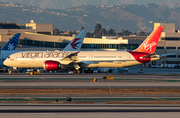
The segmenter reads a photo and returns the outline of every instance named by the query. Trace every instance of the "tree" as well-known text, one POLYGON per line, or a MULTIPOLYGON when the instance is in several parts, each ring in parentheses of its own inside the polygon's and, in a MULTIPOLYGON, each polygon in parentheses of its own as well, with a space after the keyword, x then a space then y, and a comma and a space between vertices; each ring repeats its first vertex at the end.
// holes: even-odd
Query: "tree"
POLYGON ((55 28, 53 31, 54 36, 55 35, 58 35, 59 33, 59 29, 55 28))
POLYGON ((114 31, 111 27, 111 29, 107 31, 108 36, 114 36, 116 34, 115 31, 115 29, 114 31))
POLYGON ((86 35, 86 37, 91 38, 94 36, 94 33, 87 32, 86 35))
POLYGON ((71 32, 73 31, 69 31, 68 36, 72 36, 73 33, 71 32))
POLYGON ((145 32, 141 31, 140 33, 139 31, 139 36, 145 36, 145 32))
POLYGON ((80 31, 84 29, 84 27, 82 26, 80 31))
POLYGON ((59 35, 63 35, 61 34, 65 32, 63 31, 59 31, 59 35))
POLYGON ((133 34, 131 33, 133 32, 131 32, 127 30, 125 32, 124 30, 124 35, 128 36, 133 34))
POLYGON ((90 37, 91 33, 89 32, 87 32, 86 35, 86 37, 90 37))
POLYGON ((97 36, 98 38, 98 33, 102 26, 102 25, 98 23, 99 24, 96 24, 94 32, 96 38, 97 36))
POLYGON ((122 29, 122 33, 124 36, 124 29, 122 29))
POLYGON ((105 28, 101 28, 98 33, 98 37, 101 37, 106 35, 107 33, 105 28))

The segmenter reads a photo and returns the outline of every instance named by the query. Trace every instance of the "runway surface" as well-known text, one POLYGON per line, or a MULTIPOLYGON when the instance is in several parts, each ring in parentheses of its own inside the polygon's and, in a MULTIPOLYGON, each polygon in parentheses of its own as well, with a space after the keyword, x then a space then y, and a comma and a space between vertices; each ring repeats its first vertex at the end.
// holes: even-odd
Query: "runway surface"
MULTIPOLYGON (((79 118, 83 117, 89 118, 96 117, 111 118, 117 118, 121 117, 126 118, 149 118, 160 117, 167 118, 171 117, 175 118, 179 118, 180 114, 180 105, 137 105, 139 104, 133 105, 123 105, 113 104, 109 105, 104 103, 104 101, 142 101, 179 101, 180 99, 179 95, 49 95, 51 96, 45 95, 4 95, 6 96, 0 95, 0 101, 50 101, 54 104, 0 104, 0 113, 1 117, 8 117, 19 118, 24 117, 28 118, 33 117, 46 118, 53 117, 57 118, 62 117, 68 117, 79 118), (57 97, 59 102, 65 101, 67 97, 72 97, 72 101, 92 101, 96 104, 80 104, 82 105, 66 103, 68 104, 60 104, 55 102, 57 97)), ((180 73, 179 69, 175 69, 171 70, 167 69, 163 70, 154 69, 148 70, 144 70, 145 74, 138 74, 136 69, 132 69, 130 74, 122 74, 116 73, 106 74, 102 73, 86 74, 72 74, 62 73, 64 74, 49 73, 37 75, 13 74, 0 74, 0 88, 64 88, 180 88, 180 73), (114 80, 104 80, 103 77, 105 76, 110 76, 114 77, 114 80), (94 82, 94 78, 96 78, 98 82, 94 82)))
POLYGON ((17 79, 25 79, 23 78, 32 79, 95 79, 93 78, 101 79, 105 76, 113 76, 115 80, 116 79, 120 79, 124 78, 129 79, 127 78, 134 79, 180 79, 180 74, 144 74, 146 73, 138 74, 139 73, 134 74, 128 73, 129 74, 119 73, 110 73, 112 74, 104 73, 99 73, 87 74, 81 73, 83 74, 75 74, 59 73, 44 73, 46 74, 35 75, 19 74, 0 74, 0 78, 1 80, 4 79, 8 79, 12 78, 17 79))
POLYGON ((179 118, 180 114, 179 112, 115 112, 111 113, 93 112, 82 113, 78 112, 77 113, 71 112, 62 112, 60 113, 0 113, 0 116, 4 118, 61 118, 59 117, 64 118, 179 118))
POLYGON ((180 112, 180 106, 178 105, 115 105, 109 104, 111 105, 105 104, 82 104, 84 105, 78 104, 0 104, 0 113, 38 113, 47 113, 66 112, 180 112))
POLYGON ((68 97, 77 98, 180 98, 180 95, 0 95, 0 98, 64 98, 68 97))
MULTIPOLYGON (((151 97, 153 98, 147 97, 128 97, 130 98, 125 97, 121 98, 122 97, 112 97, 110 96, 105 98, 103 97, 71 97, 71 101, 74 102, 98 102, 113 101, 179 101, 180 99, 180 97, 151 97)), ((65 103, 66 99, 67 98, 44 98, 46 97, 42 98, 40 98, 34 97, 36 98, 31 97, 33 98, 27 97, 17 98, 13 97, 15 98, 0 98, 0 101, 6 102, 8 101, 15 102, 19 101, 21 102, 28 101, 32 101, 36 102, 34 101, 48 102, 46 101, 56 102, 56 99, 58 99, 58 101, 64 101, 65 103)))
POLYGON ((43 82, 0 82, 0 86, 1 90, 3 88, 110 88, 108 87, 115 88, 180 88, 180 83, 178 82, 107 82, 109 81, 103 82, 70 82, 45 82, 41 81, 43 82))
POLYGON ((59 74, 49 73, 47 74, 34 75, 18 74, 10 74, 12 75, 6 74, 1 74, 0 77, 0 88, 110 88, 108 87, 115 88, 152 88, 150 87, 159 88, 180 88, 180 75, 178 74, 116 74, 118 73, 112 74, 96 74, 98 73, 90 74, 65 74, 67 73, 59 74), (108 76, 115 78, 112 80, 104 80, 103 77, 107 77, 108 76), (94 82, 94 78, 96 78, 98 82, 94 82))

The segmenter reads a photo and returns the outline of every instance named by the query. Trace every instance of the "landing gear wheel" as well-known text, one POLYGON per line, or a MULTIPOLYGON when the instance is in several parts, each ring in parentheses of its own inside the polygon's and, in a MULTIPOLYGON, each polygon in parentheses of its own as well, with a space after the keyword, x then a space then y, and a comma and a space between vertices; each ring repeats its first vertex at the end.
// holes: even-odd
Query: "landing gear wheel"
POLYGON ((77 70, 78 75, 80 72, 80 70, 77 70))
POLYGON ((73 70, 73 73, 77 73, 77 70, 73 70))
POLYGON ((82 72, 79 70, 73 70, 73 73, 77 73, 78 74, 82 72))

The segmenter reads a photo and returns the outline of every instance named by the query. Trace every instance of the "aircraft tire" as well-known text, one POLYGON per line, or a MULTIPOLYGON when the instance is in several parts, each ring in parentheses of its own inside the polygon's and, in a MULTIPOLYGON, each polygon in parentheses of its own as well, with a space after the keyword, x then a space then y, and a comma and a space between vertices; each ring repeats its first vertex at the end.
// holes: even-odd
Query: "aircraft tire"
POLYGON ((78 74, 83 72, 80 70, 73 70, 73 73, 77 73, 78 74))

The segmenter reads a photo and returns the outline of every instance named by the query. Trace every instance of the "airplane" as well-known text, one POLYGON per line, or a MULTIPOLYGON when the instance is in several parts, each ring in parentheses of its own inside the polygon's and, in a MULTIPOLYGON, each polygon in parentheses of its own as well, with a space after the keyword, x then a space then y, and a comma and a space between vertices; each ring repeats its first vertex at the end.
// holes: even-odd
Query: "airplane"
MULTIPOLYGON (((9 57, 9 55, 14 54, 12 53, 23 52, 26 50, 19 51, 21 50, 18 51, 15 51, 15 47, 16 47, 18 41, 21 34, 22 33, 19 33, 15 34, 11 40, 2 48, 0 56, 0 68, 4 67, 3 66, 3 63, 5 59, 9 57)), ((87 31, 86 30, 82 30, 67 46, 62 50, 65 51, 80 51, 83 41, 87 31), (74 46, 71 46, 72 45, 74 46)), ((12 67, 14 67, 13 65, 12 67)))
MULTIPOLYGON (((63 55, 68 54, 63 52, 79 52, 81 48, 85 36, 87 31, 86 30, 82 30, 67 46, 61 51, 57 50, 53 51, 23 51, 14 53, 15 56, 16 54, 17 53, 19 54, 20 53, 26 54, 24 55, 25 57, 28 56, 29 58, 29 53, 32 60, 33 58, 33 61, 35 57, 40 56, 41 56, 42 53, 40 52, 44 52, 47 54, 45 55, 48 59, 50 55, 51 57, 52 56, 56 57, 60 55, 63 55), (55 52, 52 55, 50 54, 53 52, 55 52)), ((11 62, 12 60, 15 64, 17 60, 17 58, 15 59, 10 59, 11 62)), ((23 66, 23 68, 31 68, 31 66, 23 66)), ((11 65, 10 67, 14 67, 18 68, 18 66, 11 65)), ((39 66, 38 66, 39 68, 41 67, 39 66)), ((37 65, 39 65, 38 63, 37 65)))
POLYGON ((0 53, 0 68, 4 67, 3 66, 3 61, 10 55, 18 51, 15 51, 16 46, 18 42, 19 38, 21 34, 22 33, 18 33, 14 35, 6 44, 1 50, 0 53))
MULTIPOLYGON (((92 73, 92 69, 91 71, 90 68, 119 68, 137 65, 139 64, 148 63, 148 62, 158 60, 170 54, 159 55, 155 54, 155 51, 160 37, 163 30, 164 26, 158 26, 145 40, 136 50, 130 51, 76 51, 72 50, 70 51, 43 51, 25 52, 21 52, 10 55, 4 62, 4 65, 8 66, 12 66, 22 68, 44 68, 44 70, 49 71, 53 71, 58 70, 64 68, 71 70, 75 73, 81 73, 84 68, 88 68, 89 69, 88 73, 92 73)), ((74 43, 77 41, 73 41, 70 45, 72 49, 76 48, 78 43, 74 43)))

